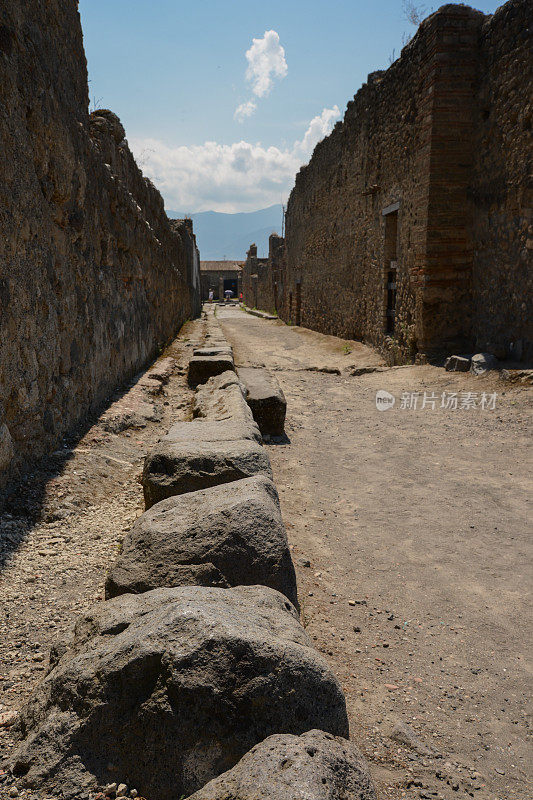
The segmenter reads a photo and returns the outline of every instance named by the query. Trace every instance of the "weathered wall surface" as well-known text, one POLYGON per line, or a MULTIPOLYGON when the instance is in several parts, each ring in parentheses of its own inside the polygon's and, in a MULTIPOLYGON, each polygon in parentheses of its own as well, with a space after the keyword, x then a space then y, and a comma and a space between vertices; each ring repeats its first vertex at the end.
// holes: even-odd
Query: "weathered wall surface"
POLYGON ((242 282, 243 288, 243 302, 251 308, 257 308, 271 312, 277 312, 282 294, 282 283, 283 279, 281 268, 284 256, 284 239, 276 234, 271 234, 269 238, 269 254, 266 259, 257 257, 257 246, 253 243, 247 253, 247 259, 244 265, 242 282))
POLYGON ((512 0, 490 20, 467 6, 447 5, 429 17, 395 63, 385 72, 373 73, 348 106, 344 119, 316 149, 310 163, 299 172, 288 205, 286 220, 286 265, 282 317, 327 333, 365 339, 403 358, 419 352, 433 354, 473 348, 483 349, 489 340, 510 343, 517 335, 528 338, 523 328, 527 259, 527 212, 519 219, 517 199, 532 206, 523 185, 528 168, 531 108, 528 104, 526 52, 531 45, 531 6, 524 0, 512 0), (493 107, 491 119, 480 125, 479 118, 484 102, 493 107), (393 327, 386 307, 395 308, 393 327), (391 244, 388 227, 397 231, 391 244), (512 130, 522 120, 520 134, 512 130), (502 289, 506 308, 500 308, 502 289))
POLYGON ((518 356, 533 357, 533 319, 531 305, 533 294, 533 141, 532 137, 533 101, 531 90, 533 83, 532 37, 533 11, 530 4, 516 0, 504 5, 482 26, 480 47, 481 59, 475 146, 475 174, 473 183, 475 252, 473 272, 474 300, 473 324, 479 350, 490 350, 496 355, 505 353, 509 348, 518 356))
POLYGON ((88 115, 87 71, 76 0, 11 0, 0 8, 0 484, 19 467, 48 450, 65 431, 126 378, 140 369, 195 310, 195 294, 190 292, 195 246, 191 232, 184 228, 174 233, 170 228, 159 193, 139 171, 128 148, 120 121, 110 111, 88 115))

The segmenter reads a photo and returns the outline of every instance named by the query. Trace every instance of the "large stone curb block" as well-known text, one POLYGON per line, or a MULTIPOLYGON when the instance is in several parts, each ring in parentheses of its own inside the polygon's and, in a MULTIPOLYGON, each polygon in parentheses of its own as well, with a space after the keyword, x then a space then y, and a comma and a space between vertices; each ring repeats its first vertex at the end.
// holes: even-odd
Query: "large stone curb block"
POLYGON ((193 349, 193 356, 205 357, 209 357, 222 355, 227 356, 232 356, 232 351, 231 346, 219 344, 210 346, 204 345, 201 347, 193 349))
POLYGON ((276 379, 264 369, 250 368, 239 368, 238 376, 246 388, 245 398, 252 412, 254 419, 257 423, 262 434, 279 436, 283 435, 286 413, 286 400, 283 392, 276 379))
POLYGON ((193 416, 211 420, 233 420, 243 424, 255 424, 251 410, 245 399, 245 389, 234 372, 229 371, 210 379, 207 383, 197 389, 193 404, 193 416))
POLYGON ((158 502, 172 496, 200 490, 260 474, 272 479, 272 473, 268 455, 263 447, 250 440, 219 442, 173 442, 163 439, 152 451, 145 461, 142 479, 146 509, 158 502))
POLYGON ((163 440, 169 442, 225 442, 246 440, 255 441, 261 444, 262 438, 258 426, 253 420, 242 422, 231 420, 220 420, 196 419, 189 422, 180 422, 173 425, 163 440))
POLYGON ((156 590, 142 595, 125 595, 101 604, 78 621, 73 641, 21 711, 18 728, 22 741, 10 758, 18 783, 67 800, 84 797, 88 790, 122 776, 144 796, 153 800, 172 800, 194 792, 218 775, 232 768, 247 751, 274 733, 300 734, 316 727, 338 736, 348 737, 348 722, 342 689, 323 658, 314 651, 292 605, 283 595, 268 588, 255 586, 232 589, 189 587, 156 590))
POLYGON ((188 375, 188 379, 189 385, 193 388, 206 382, 213 376, 218 375, 229 370, 234 370, 234 364, 232 355, 228 354, 221 354, 212 356, 193 356, 189 362, 188 375))
POLYGON ((352 743, 319 730, 311 730, 299 736, 289 734, 273 735, 257 745, 239 761, 233 769, 215 778, 199 791, 188 800, 298 800, 305 798, 316 800, 377 800, 367 764, 358 750, 352 743))
POLYGON ((158 588, 184 585, 231 586, 261 584, 280 591, 296 606, 297 602, 296 580, 275 486, 268 478, 258 476, 167 499, 153 506, 138 519, 124 541, 122 550, 106 581, 106 598, 126 593, 139 593, 158 588))

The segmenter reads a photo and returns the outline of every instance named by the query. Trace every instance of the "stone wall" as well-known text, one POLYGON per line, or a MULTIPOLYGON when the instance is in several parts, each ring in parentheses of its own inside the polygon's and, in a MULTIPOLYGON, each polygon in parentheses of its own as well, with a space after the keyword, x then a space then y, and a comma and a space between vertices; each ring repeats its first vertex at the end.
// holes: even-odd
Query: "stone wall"
POLYGON ((0 106, 0 483, 53 446, 60 435, 151 359, 187 318, 197 313, 198 297, 191 289, 198 259, 192 231, 183 226, 172 232, 165 214, 162 197, 137 168, 118 118, 108 110, 88 114, 88 83, 80 20, 75 0, 12 0, 0 8, 0 84, 3 88, 0 106))
POLYGON ((508 350, 514 338, 531 339, 525 328, 523 307, 528 253, 525 242, 527 211, 520 220, 516 203, 530 204, 524 182, 527 171, 531 113, 527 91, 527 48, 531 46, 531 6, 524 0, 511 0, 492 19, 462 5, 447 5, 429 17, 395 63, 387 71, 373 73, 348 106, 344 119, 317 147, 308 166, 301 168, 288 204, 286 220, 286 263, 282 309, 283 318, 325 332, 368 341, 389 351, 393 359, 412 358, 417 352, 437 355, 456 350, 479 349, 496 340, 508 350), (492 120, 482 107, 491 106, 492 120), (519 117, 522 131, 513 131, 519 117), (500 307, 502 288, 506 309, 500 307))
POLYGON ((243 270, 243 302, 249 307, 277 313, 282 295, 282 284, 283 278, 282 267, 284 256, 284 239, 276 234, 271 234, 269 238, 269 254, 267 258, 257 258, 257 245, 252 244, 247 254, 247 258, 243 270))
POLYGON ((484 25, 481 32, 478 105, 476 117, 475 170, 472 190, 474 205, 474 252, 473 275, 474 292, 473 323, 477 349, 491 351, 498 357, 509 351, 517 357, 531 358, 533 354, 533 323, 531 311, 533 292, 533 143, 532 139, 533 101, 531 90, 533 83, 532 37, 533 11, 529 3, 515 0, 501 7, 484 25))

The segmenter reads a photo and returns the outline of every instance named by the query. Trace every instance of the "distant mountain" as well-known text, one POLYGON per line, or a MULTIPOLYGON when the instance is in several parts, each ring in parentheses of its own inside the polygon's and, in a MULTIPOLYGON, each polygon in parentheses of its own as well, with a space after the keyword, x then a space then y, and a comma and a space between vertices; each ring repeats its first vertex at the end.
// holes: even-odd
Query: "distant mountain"
MULTIPOLYGON (((218 260, 223 258, 244 261, 250 244, 255 243, 258 248, 258 257, 264 257, 268 255, 268 239, 271 233, 275 232, 281 234, 282 208, 281 204, 272 206, 255 212, 230 214, 210 211, 191 214, 199 248, 201 260, 218 260)), ((184 218, 186 214, 175 211, 167 211, 168 218, 184 218)))

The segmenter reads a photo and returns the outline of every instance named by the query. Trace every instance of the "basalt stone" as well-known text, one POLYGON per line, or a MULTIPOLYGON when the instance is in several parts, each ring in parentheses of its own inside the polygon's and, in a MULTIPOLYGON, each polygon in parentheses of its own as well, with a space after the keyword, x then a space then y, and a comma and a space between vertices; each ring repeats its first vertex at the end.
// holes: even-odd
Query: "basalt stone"
POLYGON ((297 605, 296 579, 280 510, 277 492, 272 480, 257 476, 225 485, 166 499, 153 506, 139 518, 124 540, 122 550, 106 580, 106 598, 126 593, 141 593, 157 588, 185 585, 230 586, 262 584, 282 592, 293 604, 297 605))
POLYGON ((10 759, 18 784, 72 800, 121 776, 149 800, 173 800, 198 790, 214 777, 232 768, 252 747, 274 733, 300 734, 317 727, 338 736, 349 736, 343 691, 325 661, 312 647, 292 605, 283 595, 269 588, 256 586, 231 589, 188 587, 156 590, 142 595, 125 595, 98 605, 78 621, 73 640, 22 710, 17 726, 21 740, 10 759))
POLYGON ((321 730, 311 730, 299 736, 284 734, 271 736, 256 746, 239 761, 233 769, 215 778, 199 791, 188 800, 293 800, 303 798, 315 800, 375 800, 375 794, 367 764, 354 744, 342 738, 336 737, 321 730))
POLYGON ((244 422, 229 420, 219 420, 197 419, 187 422, 176 423, 169 429, 164 441, 181 442, 201 441, 206 442, 224 442, 246 440, 261 442, 262 438, 257 424, 251 418, 244 422))
POLYGON ((264 369, 250 368, 239 368, 238 375, 246 389, 245 396, 247 402, 250 407, 254 419, 257 423, 262 434, 267 435, 282 436, 284 429, 287 403, 283 392, 277 380, 264 369))
POLYGON ((249 440, 208 442, 196 441, 174 442, 164 439, 154 447, 145 461, 142 479, 146 509, 166 498, 204 489, 257 475, 264 475, 272 480, 272 472, 268 455, 265 449, 254 441, 249 440))
POLYGON ((197 389, 193 405, 193 417, 209 420, 228 421, 229 420, 241 423, 253 423, 253 415, 245 399, 245 389, 235 373, 228 371, 216 377, 211 378, 207 383, 197 389))
POLYGON ((229 370, 234 370, 233 356, 229 353, 221 353, 217 355, 208 356, 198 355, 192 357, 189 363, 188 374, 188 383, 193 388, 208 381, 212 377, 220 374, 229 370))

